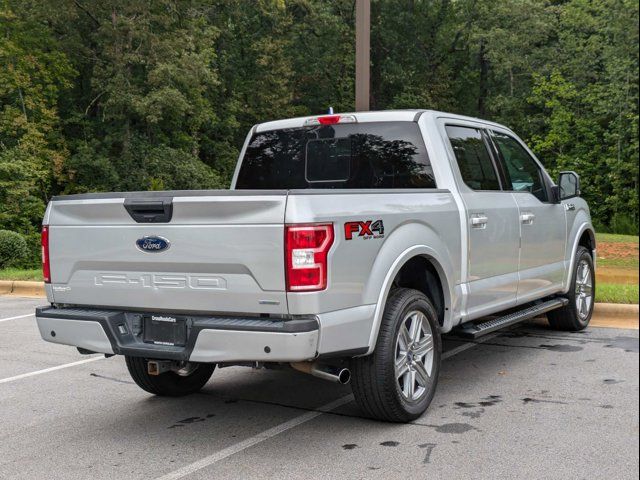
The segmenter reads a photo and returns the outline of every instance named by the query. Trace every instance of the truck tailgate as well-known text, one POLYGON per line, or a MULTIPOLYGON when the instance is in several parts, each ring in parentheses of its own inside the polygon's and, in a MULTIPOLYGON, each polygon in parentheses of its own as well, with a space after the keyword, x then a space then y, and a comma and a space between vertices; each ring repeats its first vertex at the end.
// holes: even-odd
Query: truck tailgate
POLYGON ((81 195, 55 198, 50 204, 44 221, 49 225, 49 248, 51 267, 51 300, 57 303, 167 311, 255 313, 287 314, 283 252, 286 191, 268 192, 249 192, 213 191, 209 192, 167 192, 81 195), (125 200, 133 204, 165 199, 172 205, 171 220, 160 223, 138 223, 125 207, 125 200), (167 242, 160 251, 144 251, 138 245, 145 236, 167 242))

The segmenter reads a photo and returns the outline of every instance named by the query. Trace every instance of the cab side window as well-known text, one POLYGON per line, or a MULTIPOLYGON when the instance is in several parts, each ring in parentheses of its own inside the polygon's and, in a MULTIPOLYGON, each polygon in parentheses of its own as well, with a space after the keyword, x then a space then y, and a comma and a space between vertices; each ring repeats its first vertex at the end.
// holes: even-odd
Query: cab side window
POLYGON ((548 195, 542 171, 536 162, 515 138, 503 133, 492 131, 492 138, 499 152, 505 168, 505 174, 507 178, 507 185, 514 191, 526 191, 532 194, 542 202, 548 202, 548 195))
POLYGON ((501 190, 496 170, 480 130, 475 128, 449 125, 446 128, 447 135, 450 141, 464 182, 467 186, 474 190, 501 190))

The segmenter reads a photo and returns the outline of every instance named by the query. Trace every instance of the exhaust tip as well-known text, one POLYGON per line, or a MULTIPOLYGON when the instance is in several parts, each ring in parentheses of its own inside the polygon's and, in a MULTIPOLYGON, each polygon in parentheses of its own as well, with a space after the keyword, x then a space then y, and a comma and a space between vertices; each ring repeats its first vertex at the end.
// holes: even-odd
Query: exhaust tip
POLYGON ((291 367, 297 370, 314 376, 326 380, 343 384, 349 383, 351 378, 351 371, 347 368, 338 368, 327 365, 317 364, 319 363, 301 362, 290 363, 291 367))
POLYGON ((338 375, 338 380, 340 384, 347 384, 349 383, 351 378, 351 374, 349 369, 344 368, 339 371, 337 377, 338 375))

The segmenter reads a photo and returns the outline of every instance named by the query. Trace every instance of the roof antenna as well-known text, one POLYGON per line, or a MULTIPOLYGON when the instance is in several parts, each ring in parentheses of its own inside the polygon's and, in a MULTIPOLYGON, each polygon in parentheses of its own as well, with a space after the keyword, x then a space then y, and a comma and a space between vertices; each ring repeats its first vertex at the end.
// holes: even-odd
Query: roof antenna
POLYGON ((331 105, 328 109, 327 115, 328 113, 328 115, 332 115, 334 114, 334 110, 332 106, 331 105))

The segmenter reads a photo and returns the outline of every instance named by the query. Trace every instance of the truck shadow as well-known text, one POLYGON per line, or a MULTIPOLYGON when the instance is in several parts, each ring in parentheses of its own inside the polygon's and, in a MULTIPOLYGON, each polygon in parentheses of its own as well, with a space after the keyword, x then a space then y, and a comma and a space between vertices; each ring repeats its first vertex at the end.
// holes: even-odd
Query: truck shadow
MULTIPOLYGON (((461 391, 486 390, 486 397, 496 396, 495 380, 509 375, 522 367, 529 368, 532 363, 553 368, 555 363, 549 361, 549 352, 565 355, 581 351, 585 343, 601 343, 601 339, 590 339, 588 334, 572 334, 554 331, 534 323, 510 330, 443 361, 438 390, 430 408, 416 423, 421 423, 437 413, 438 406, 453 405, 462 401, 451 398, 454 391, 456 397, 461 391)), ((293 415, 307 411, 314 411, 326 404, 351 393, 349 385, 334 384, 298 372, 287 370, 255 370, 244 367, 229 367, 216 370, 210 382, 198 394, 178 399, 163 399, 179 405, 181 411, 187 413, 183 420, 187 420, 194 416, 202 419, 202 413, 197 414, 189 407, 215 414, 215 408, 223 406, 224 410, 239 409, 252 414, 266 413, 271 409, 286 409, 293 415)), ((368 420, 353 401, 332 411, 330 415, 345 416, 368 420)), ((444 336, 444 352, 470 341, 452 336, 444 336)), ((184 424, 196 423, 196 419, 183 422, 184 424)), ((158 399, 151 397, 147 401, 153 403, 158 399)))

